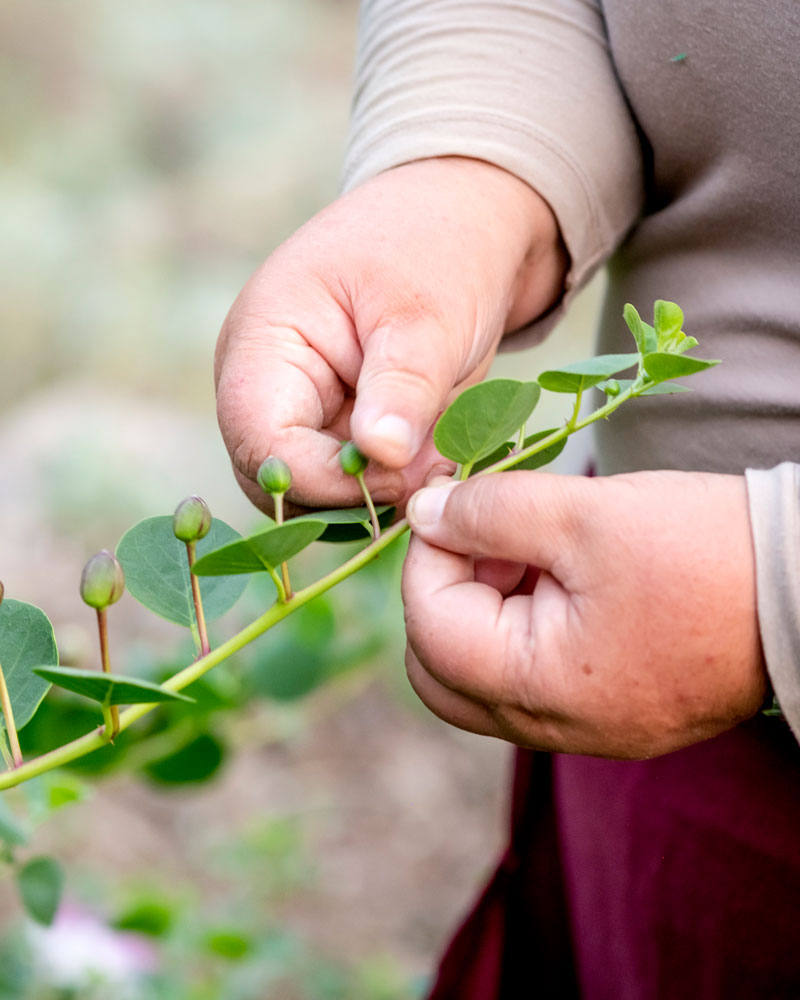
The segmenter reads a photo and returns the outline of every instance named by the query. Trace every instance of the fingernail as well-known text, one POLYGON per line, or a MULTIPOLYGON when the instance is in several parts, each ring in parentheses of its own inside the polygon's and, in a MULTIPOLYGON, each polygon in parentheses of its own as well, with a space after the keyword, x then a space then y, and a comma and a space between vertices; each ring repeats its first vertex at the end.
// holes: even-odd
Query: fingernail
POLYGON ((446 486, 426 487, 414 494, 407 507, 407 516, 412 526, 431 526, 437 523, 440 519, 453 486, 446 486))
POLYGON ((403 452, 410 459, 416 452, 416 436, 409 422, 404 418, 394 414, 387 414, 377 419, 372 427, 368 432, 373 439, 379 439, 393 449, 403 452))

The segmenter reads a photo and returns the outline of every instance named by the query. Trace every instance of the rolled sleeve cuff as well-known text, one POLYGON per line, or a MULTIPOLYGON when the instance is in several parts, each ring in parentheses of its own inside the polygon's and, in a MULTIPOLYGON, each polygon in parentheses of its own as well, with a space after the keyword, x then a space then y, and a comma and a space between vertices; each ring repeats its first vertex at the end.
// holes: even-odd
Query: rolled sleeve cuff
POLYGON ((800 741, 800 465, 786 462, 770 470, 745 470, 756 567, 757 607, 760 633, 767 669, 777 700, 796 738, 800 741))

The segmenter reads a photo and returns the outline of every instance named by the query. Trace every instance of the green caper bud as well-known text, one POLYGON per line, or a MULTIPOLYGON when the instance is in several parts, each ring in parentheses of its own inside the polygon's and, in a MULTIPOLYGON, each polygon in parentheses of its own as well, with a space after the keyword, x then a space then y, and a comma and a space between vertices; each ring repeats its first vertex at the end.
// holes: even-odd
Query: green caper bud
POLYGON ((621 388, 619 382, 615 379, 609 379, 604 383, 603 390, 608 396, 615 397, 620 393, 621 388))
POLYGON ((362 474, 366 468, 369 460, 363 455, 353 441, 343 442, 339 455, 340 466, 345 474, 356 477, 362 474))
POLYGON ((290 469, 286 462, 276 456, 270 455, 260 466, 257 473, 257 480, 264 492, 271 495, 284 494, 291 486, 292 478, 290 469))
POLYGON ((125 584, 122 566, 114 554, 104 549, 92 556, 83 569, 80 585, 80 594, 86 604, 97 609, 102 609, 118 601, 123 593, 125 584))
POLYGON ((173 518, 173 531, 176 538, 185 543, 191 543, 199 540, 207 535, 211 527, 212 517, 209 507, 200 497, 195 495, 184 499, 175 510, 173 518))

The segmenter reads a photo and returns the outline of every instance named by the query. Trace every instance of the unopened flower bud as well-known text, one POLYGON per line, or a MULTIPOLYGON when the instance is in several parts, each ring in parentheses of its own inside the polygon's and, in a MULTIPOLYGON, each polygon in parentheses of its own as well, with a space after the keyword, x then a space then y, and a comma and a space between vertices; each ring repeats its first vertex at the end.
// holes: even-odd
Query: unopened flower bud
POLYGON ((604 391, 608 396, 615 397, 619 394, 621 388, 619 382, 615 379, 608 379, 603 386, 604 391))
POLYGON ((176 538, 185 543, 195 542, 205 537, 209 532, 212 521, 212 517, 209 507, 200 497, 195 495, 184 499, 175 510, 173 518, 173 531, 176 538))
POLYGON ((358 476, 362 474, 368 465, 368 460, 352 441, 346 441, 342 446, 339 455, 340 466, 345 474, 353 476, 358 476))
POLYGON ((269 456, 260 466, 257 475, 257 480, 264 492, 272 495, 285 493, 291 486, 292 478, 290 469, 286 462, 276 456, 269 456))
POLYGON ((125 581, 122 566, 114 554, 104 549, 92 556, 83 569, 80 585, 80 594, 86 604, 97 609, 102 609, 118 601, 124 592, 125 581))

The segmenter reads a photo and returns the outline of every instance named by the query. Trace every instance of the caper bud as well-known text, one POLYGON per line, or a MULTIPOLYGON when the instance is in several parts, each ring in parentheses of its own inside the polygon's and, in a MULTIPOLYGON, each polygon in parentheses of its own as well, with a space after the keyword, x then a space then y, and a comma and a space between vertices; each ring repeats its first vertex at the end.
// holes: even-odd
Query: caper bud
POLYGON ((360 451, 353 441, 343 442, 339 455, 340 466, 345 474, 356 477, 361 475, 367 467, 368 459, 360 451))
POLYGON ((258 482, 264 492, 273 495, 286 493, 291 486, 292 478, 290 469, 286 462, 276 456, 270 455, 261 465, 258 470, 257 477, 258 482))
POLYGON ((173 518, 173 531, 176 538, 188 544, 200 540, 208 534, 212 521, 212 516, 208 505, 198 496, 194 495, 183 500, 175 510, 173 518))
POLYGON ((114 554, 104 549, 92 556, 83 569, 80 585, 80 594, 86 604, 97 609, 102 609, 118 601, 124 592, 124 574, 121 564, 114 554))

